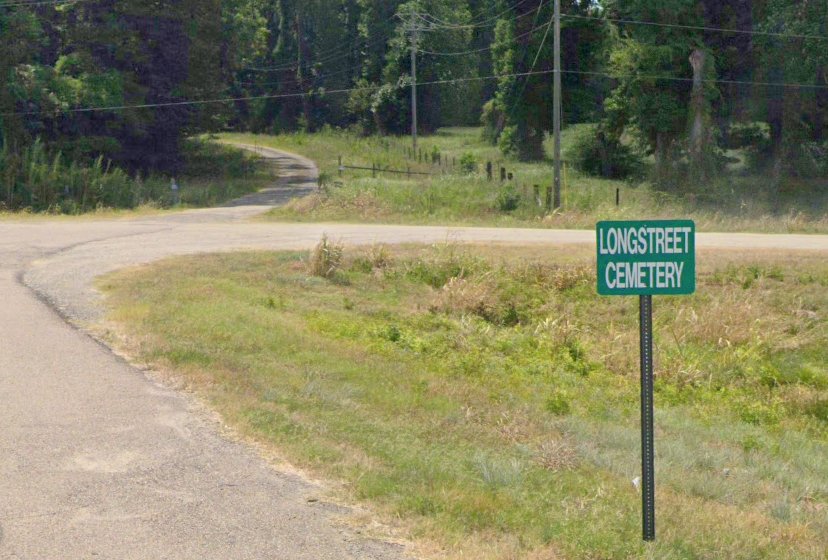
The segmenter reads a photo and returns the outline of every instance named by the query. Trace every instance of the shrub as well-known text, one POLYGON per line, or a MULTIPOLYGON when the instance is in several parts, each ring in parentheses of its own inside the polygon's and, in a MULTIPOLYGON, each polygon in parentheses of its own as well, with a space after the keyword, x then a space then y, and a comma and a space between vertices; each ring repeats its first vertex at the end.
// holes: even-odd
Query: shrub
POLYGON ((561 416, 569 414, 571 410, 571 407, 568 396, 563 392, 556 389, 547 399, 545 405, 546 410, 552 414, 561 416))
POLYGON ((474 174, 477 170, 477 161, 474 155, 470 152, 466 152, 461 156, 460 161, 460 167, 463 172, 469 174, 474 174))
POLYGON ((608 133, 600 126, 584 126, 575 132, 575 138, 571 146, 567 151, 566 157, 578 170, 590 175, 616 179, 624 178, 640 174, 644 168, 640 155, 629 146, 622 143, 619 139, 608 133))
POLYGON ((393 264, 393 258, 385 245, 381 244, 374 244, 369 249, 367 253, 367 258, 371 265, 372 269, 383 269, 387 268, 393 264))
POLYGON ((806 414, 810 415, 824 422, 828 423, 828 399, 819 399, 814 401, 805 407, 806 414))
POLYGON ((484 140, 493 145, 497 144, 504 127, 505 120, 505 116, 495 100, 493 99, 484 104, 481 115, 481 123, 483 127, 482 132, 482 136, 484 140))
POLYGON ((430 155, 432 163, 436 163, 441 157, 441 152, 440 150, 437 146, 433 146, 430 155))
POLYGON ((518 208, 520 201, 520 195, 513 185, 508 185, 499 192, 496 201, 496 206, 499 211, 504 212, 512 212, 518 208))
POLYGON ((377 130, 382 134, 400 134, 407 132, 407 124, 409 117, 409 110, 405 94, 406 88, 409 84, 409 78, 401 77, 396 84, 386 84, 377 89, 372 101, 371 110, 377 130))
POLYGON ((367 136, 376 131, 376 124, 372 110, 373 106, 375 88, 373 84, 363 78, 358 81, 345 104, 345 109, 349 116, 354 122, 353 124, 355 132, 360 136, 367 136))
POLYGON ((509 126, 503 128, 497 140, 498 147, 503 154, 509 156, 518 154, 519 150, 518 134, 517 127, 513 126, 509 126))
POLYGON ((327 235, 323 235, 322 239, 316 246, 311 253, 308 265, 308 271, 311 275, 329 279, 333 277, 340 267, 344 250, 343 245, 332 242, 328 239, 327 235))

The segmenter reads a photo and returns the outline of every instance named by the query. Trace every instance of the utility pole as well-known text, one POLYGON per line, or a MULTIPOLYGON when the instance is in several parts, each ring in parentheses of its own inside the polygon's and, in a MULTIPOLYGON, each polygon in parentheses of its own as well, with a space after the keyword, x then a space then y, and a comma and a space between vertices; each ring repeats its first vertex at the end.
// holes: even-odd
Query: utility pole
POLYGON ((553 190, 554 196, 553 209, 559 209, 561 205, 561 90, 561 59, 560 22, 560 0, 554 0, 554 56, 553 77, 554 81, 553 102, 554 159, 554 181, 553 190))
POLYGON ((411 95, 411 104, 412 120, 411 129, 413 148, 416 153, 417 148, 417 135, 418 131, 417 112, 417 52, 419 35, 418 34, 418 28, 416 22, 416 14, 412 13, 410 29, 411 33, 411 74, 412 78, 411 95))

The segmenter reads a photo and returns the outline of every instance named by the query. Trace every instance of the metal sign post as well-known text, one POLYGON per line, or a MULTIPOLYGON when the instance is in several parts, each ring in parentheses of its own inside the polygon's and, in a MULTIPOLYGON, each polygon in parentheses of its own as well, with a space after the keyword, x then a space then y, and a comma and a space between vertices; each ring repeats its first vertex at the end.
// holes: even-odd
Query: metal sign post
POLYGON ((653 393, 654 389, 653 368, 652 301, 652 295, 639 295, 640 321, 641 409, 642 474, 642 485, 643 541, 655 541, 655 483, 654 460, 654 402, 653 393))
POLYGON ((643 541, 655 541, 654 383, 653 362, 652 295, 679 295, 692 294, 695 290, 695 224, 688 220, 673 221, 645 221, 599 222, 596 227, 597 245, 597 287, 599 295, 639 295, 641 393, 642 511, 643 541))

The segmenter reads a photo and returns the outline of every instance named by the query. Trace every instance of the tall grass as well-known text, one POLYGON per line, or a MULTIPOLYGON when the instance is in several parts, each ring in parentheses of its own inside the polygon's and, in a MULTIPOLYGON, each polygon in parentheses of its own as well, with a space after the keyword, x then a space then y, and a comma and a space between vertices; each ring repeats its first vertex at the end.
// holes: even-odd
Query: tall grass
MULTIPOLYGON (((271 136, 244 134, 224 134, 221 139, 259 144, 294 151, 313 159, 320 168, 322 180, 328 188, 323 192, 271 212, 272 218, 306 221, 367 221, 544 227, 591 227, 600 219, 654 218, 684 216, 695 219, 699 229, 725 231, 828 232, 828 188, 791 180, 784 185, 776 185, 767 178, 731 173, 694 189, 657 189, 647 182, 637 183, 591 177, 566 166, 563 189, 563 209, 551 213, 545 209, 546 190, 552 183, 552 167, 549 161, 527 163, 503 158, 496 148, 481 141, 479 128, 451 128, 421 139, 424 160, 410 158, 410 141, 405 138, 359 137, 347 131, 328 129, 312 134, 302 133, 271 136), (339 155, 346 165, 429 172, 432 176, 406 176, 348 169, 341 173, 337 167, 339 155), (433 165, 427 155, 434 151, 441 153, 443 165, 433 165), (513 174, 513 181, 499 182, 500 167, 513 174), (487 180, 485 168, 487 162, 492 162, 494 181, 487 180), (538 203, 534 184, 540 187, 538 203), (616 190, 621 198, 616 206, 616 190)), ((579 132, 578 125, 564 131, 564 148, 571 144, 579 132)))
POLYGON ((2 191, 2 206, 7 210, 30 209, 36 211, 48 211, 64 213, 76 213, 90 210, 100 206, 113 207, 132 207, 140 203, 141 182, 131 179, 121 170, 113 167, 101 157, 88 166, 66 161, 60 152, 51 156, 39 140, 17 152, 11 152, 6 145, 0 153, 0 187, 2 191))
POLYGON ((0 209, 7 211, 26 210, 36 212, 67 214, 78 214, 105 208, 130 209, 145 205, 167 207, 176 204, 195 206, 210 206, 253 190, 259 185, 245 181, 253 178, 256 170, 253 161, 240 151, 199 141, 187 142, 183 151, 185 171, 179 181, 181 188, 177 197, 170 188, 170 177, 156 176, 144 178, 139 174, 133 177, 100 156, 89 164, 70 161, 60 152, 50 153, 40 140, 18 151, 12 151, 5 145, 0 153, 0 209))

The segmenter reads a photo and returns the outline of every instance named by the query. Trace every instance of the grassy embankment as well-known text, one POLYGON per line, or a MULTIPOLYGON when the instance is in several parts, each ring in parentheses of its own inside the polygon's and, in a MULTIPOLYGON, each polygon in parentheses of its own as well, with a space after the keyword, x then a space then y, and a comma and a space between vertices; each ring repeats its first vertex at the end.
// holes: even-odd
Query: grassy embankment
MULTIPOLYGON (((524 163, 504 160, 497 149, 481 141, 478 129, 442 129, 438 134, 423 138, 420 142, 425 154, 435 149, 457 165, 442 169, 447 174, 411 180, 399 175, 381 174, 372 179, 370 171, 347 171, 339 178, 336 159, 341 155, 346 165, 387 167, 441 173, 439 167, 406 159, 409 141, 399 138, 362 138, 340 131, 272 136, 245 134, 223 134, 220 139, 281 148, 307 156, 317 162, 329 191, 298 200, 268 215, 275 220, 382 222, 399 222, 420 224, 489 225, 536 227, 592 228, 598 219, 652 218, 681 216, 695 219, 700 230, 712 231, 828 232, 828 188, 821 194, 798 195, 795 184, 778 192, 762 187, 768 180, 762 177, 735 177, 722 180, 691 195, 654 190, 650 185, 600 179, 583 175, 568 166, 564 191, 564 211, 549 216, 536 203, 532 186, 552 184, 551 163, 524 163), (488 182, 485 177, 485 161, 494 161, 496 180, 500 165, 514 173, 515 181, 505 188, 498 181, 488 182), (464 173, 459 166, 463 154, 473 154, 476 164, 476 173, 464 173), (615 207, 615 188, 621 188, 621 207, 615 207)), ((577 131, 576 125, 563 133, 565 151, 577 131)))
POLYGON ((824 559, 828 541, 828 269, 824 256, 700 252, 699 290, 696 296, 655 300, 658 542, 648 547, 640 542, 640 496, 630 481, 639 474, 637 305, 635 298, 600 298, 595 295, 592 255, 586 249, 482 248, 447 246, 347 250, 338 267, 335 247, 326 259, 298 253, 249 253, 179 258, 134 271, 122 271, 100 281, 134 354, 195 390, 243 433, 277 449, 295 463, 319 475, 345 481, 346 497, 366 502, 402 522, 413 537, 457 558, 731 559, 824 559), (311 272, 335 270, 327 280, 311 272))
POLYGON ((113 215, 155 212, 163 209, 213 206, 260 189, 272 181, 275 171, 255 162, 255 157, 240 150, 199 140, 190 140, 184 144, 182 152, 182 171, 176 179, 179 189, 177 198, 171 189, 171 177, 159 176, 142 177, 129 175, 101 159, 85 164, 69 162, 59 154, 49 154, 41 143, 36 143, 20 153, 0 152, 0 216, 17 218, 23 215, 75 215, 91 213, 113 215))

